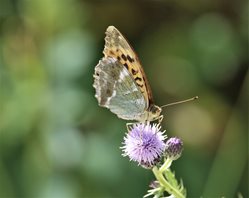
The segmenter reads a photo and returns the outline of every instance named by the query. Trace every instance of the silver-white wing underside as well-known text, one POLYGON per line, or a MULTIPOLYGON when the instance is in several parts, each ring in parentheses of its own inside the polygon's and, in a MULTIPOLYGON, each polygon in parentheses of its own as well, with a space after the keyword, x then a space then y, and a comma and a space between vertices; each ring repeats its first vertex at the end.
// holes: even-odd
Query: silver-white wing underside
POLYGON ((95 68, 94 81, 94 87, 96 91, 95 97, 97 98, 99 105, 108 108, 119 117, 123 119, 130 120, 140 120, 142 115, 144 114, 148 107, 148 104, 140 90, 134 81, 133 78, 129 72, 119 61, 114 58, 107 57, 101 59, 98 64, 95 68))

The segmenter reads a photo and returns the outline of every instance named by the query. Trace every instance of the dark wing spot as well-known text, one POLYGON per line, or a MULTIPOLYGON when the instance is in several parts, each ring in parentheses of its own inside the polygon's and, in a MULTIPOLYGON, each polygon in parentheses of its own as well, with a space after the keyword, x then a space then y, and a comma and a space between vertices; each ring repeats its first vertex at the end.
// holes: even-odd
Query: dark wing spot
POLYGON ((128 55, 127 56, 127 60, 128 58, 129 62, 132 62, 130 63, 134 62, 134 59, 132 58, 128 55))
POLYGON ((128 68, 128 67, 127 63, 124 63, 124 65, 126 68, 127 70, 128 68))
POLYGON ((106 95, 109 96, 111 95, 111 90, 109 89, 106 90, 106 95))
POLYGON ((143 80, 139 77, 137 77, 133 80, 137 81, 141 81, 143 80))
POLYGON ((117 56, 118 61, 122 60, 121 59, 120 56, 117 56))
POLYGON ((127 61, 127 57, 123 54, 121 56, 123 60, 127 61))
POLYGON ((119 75, 118 77, 117 73, 114 72, 114 69, 110 74, 113 79, 118 79, 119 75))
POLYGON ((139 72, 136 70, 135 71, 132 67, 132 71, 131 69, 133 75, 135 75, 139 72))
POLYGON ((143 84, 141 84, 137 83, 138 86, 142 88, 143 86, 143 84))

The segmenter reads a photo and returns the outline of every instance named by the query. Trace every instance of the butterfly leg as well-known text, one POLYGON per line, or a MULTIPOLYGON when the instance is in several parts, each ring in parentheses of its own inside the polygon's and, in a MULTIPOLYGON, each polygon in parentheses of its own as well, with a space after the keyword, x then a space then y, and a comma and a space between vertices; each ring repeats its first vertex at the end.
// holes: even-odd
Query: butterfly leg
POLYGON ((135 123, 126 123, 126 125, 128 132, 132 129, 132 125, 135 123))
POLYGON ((158 124, 161 124, 164 117, 165 116, 161 115, 156 119, 158 120, 158 124))

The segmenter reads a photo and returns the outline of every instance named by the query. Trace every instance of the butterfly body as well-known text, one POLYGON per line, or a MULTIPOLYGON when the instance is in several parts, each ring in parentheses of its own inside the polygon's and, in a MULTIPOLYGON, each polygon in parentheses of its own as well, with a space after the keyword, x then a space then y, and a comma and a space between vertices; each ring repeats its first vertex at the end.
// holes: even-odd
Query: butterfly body
POLYGON ((122 34, 113 26, 109 26, 106 32, 104 53, 104 57, 99 62, 95 68, 94 81, 94 87, 96 90, 95 98, 96 97, 100 106, 103 106, 109 109, 119 117, 126 120, 135 120, 139 122, 153 121, 160 118, 161 108, 154 104, 150 87, 140 62, 136 54, 122 34))

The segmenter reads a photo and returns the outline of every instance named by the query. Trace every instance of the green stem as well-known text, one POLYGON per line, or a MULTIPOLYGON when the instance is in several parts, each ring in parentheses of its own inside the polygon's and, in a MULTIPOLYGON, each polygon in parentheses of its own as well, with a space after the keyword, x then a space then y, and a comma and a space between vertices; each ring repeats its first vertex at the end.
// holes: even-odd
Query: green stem
POLYGON ((152 170, 156 178, 159 182, 165 189, 168 193, 172 194, 177 198, 185 198, 185 196, 180 192, 176 189, 167 181, 166 180, 163 175, 163 174, 164 173, 159 170, 158 169, 155 165, 152 170))
POLYGON ((169 158, 167 158, 164 163, 160 168, 159 171, 162 172, 163 172, 171 166, 172 162, 173 161, 169 158))

